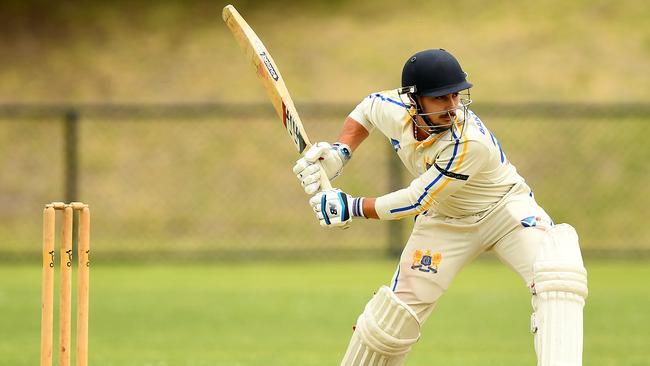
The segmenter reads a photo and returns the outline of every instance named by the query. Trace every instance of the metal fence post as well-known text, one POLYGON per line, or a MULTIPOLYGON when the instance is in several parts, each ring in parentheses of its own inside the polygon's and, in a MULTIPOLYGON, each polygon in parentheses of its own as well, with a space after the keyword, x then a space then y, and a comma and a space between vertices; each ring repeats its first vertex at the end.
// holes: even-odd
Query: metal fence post
POLYGON ((71 109, 66 112, 64 119, 64 188, 65 190, 64 195, 66 202, 72 202, 77 200, 78 194, 78 133, 79 115, 78 111, 74 109, 71 109))
MULTIPOLYGON (((403 224, 401 220, 392 220, 388 222, 388 233, 387 237, 388 241, 387 246, 387 254, 392 258, 401 254, 404 245, 403 240, 403 224)), ((399 158, 396 156, 392 146, 387 144, 389 148, 388 153, 389 153, 388 160, 388 179, 389 191, 395 191, 403 188, 402 168, 399 158)))
MULTIPOLYGON (((63 150, 64 148, 64 196, 66 202, 73 202, 78 201, 78 148, 79 112, 75 109, 69 109, 65 114, 63 123, 64 127, 63 150)), ((76 252, 78 243, 78 216, 73 214, 73 247, 76 252)))

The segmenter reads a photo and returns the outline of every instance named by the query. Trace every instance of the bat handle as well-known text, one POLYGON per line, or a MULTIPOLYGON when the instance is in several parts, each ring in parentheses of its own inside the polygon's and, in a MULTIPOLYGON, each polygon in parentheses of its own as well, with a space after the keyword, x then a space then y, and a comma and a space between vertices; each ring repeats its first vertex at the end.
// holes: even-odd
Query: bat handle
POLYGON ((320 187, 321 191, 325 190, 329 190, 333 188, 331 183, 324 169, 320 163, 319 161, 320 179, 320 187))

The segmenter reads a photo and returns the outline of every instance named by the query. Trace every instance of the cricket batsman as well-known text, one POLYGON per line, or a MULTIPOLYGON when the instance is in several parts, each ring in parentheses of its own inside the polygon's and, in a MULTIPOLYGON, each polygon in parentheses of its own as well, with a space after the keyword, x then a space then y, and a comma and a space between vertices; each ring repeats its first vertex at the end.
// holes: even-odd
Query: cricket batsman
POLYGON ((420 328, 460 270, 483 252, 492 251, 524 280, 532 295, 531 329, 539 366, 582 366, 583 309, 587 292, 587 273, 584 267, 576 231, 569 224, 554 224, 548 214, 536 203, 532 191, 509 160, 497 138, 477 115, 469 109, 471 84, 456 58, 443 49, 432 49, 415 53, 403 66, 401 88, 370 94, 348 115, 336 143, 320 142, 312 146, 293 168, 306 193, 313 196, 309 201, 322 226, 333 227, 349 225, 356 218, 394 220, 410 217, 415 219, 414 228, 402 252, 399 263, 390 283, 379 288, 360 315, 341 365, 394 366, 403 364, 408 353, 420 337, 420 328), (338 189, 320 191, 319 161, 330 180, 338 176, 357 148, 375 129, 384 134, 413 179, 407 187, 378 197, 353 196, 338 189))

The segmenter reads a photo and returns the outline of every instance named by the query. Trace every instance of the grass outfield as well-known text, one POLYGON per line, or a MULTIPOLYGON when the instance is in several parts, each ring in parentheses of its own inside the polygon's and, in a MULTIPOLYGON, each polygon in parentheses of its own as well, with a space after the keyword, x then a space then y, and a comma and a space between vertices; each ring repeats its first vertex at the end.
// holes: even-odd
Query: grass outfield
MULTIPOLYGON (((273 263, 238 265, 217 264, 205 265, 94 265, 91 275, 90 364, 94 366, 107 365, 337 365, 349 338, 351 325, 374 289, 391 277, 394 262, 352 262, 322 263, 311 261, 304 263, 273 263)), ((528 332, 530 303, 526 289, 516 275, 496 261, 485 260, 474 263, 461 274, 424 327, 423 337, 410 356, 408 364, 481 365, 533 365, 535 361, 531 336, 528 332)), ((586 264, 590 272, 590 294, 585 314, 585 365, 646 365, 650 358, 648 325, 650 321, 650 292, 642 281, 650 277, 648 262, 612 262, 592 261, 586 264)), ((3 265, 0 269, 0 365, 37 365, 39 348, 39 325, 40 269, 37 265, 3 265)))

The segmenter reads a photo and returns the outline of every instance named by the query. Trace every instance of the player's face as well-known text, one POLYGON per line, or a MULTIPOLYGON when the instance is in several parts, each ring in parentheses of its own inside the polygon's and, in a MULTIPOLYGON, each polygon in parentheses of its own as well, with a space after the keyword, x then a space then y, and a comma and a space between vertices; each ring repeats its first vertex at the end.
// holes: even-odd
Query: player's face
POLYGON ((428 115, 430 120, 437 125, 448 125, 456 115, 456 108, 458 108, 460 104, 460 97, 459 93, 453 93, 442 96, 434 97, 428 96, 420 97, 420 103, 422 107, 422 113, 426 114, 433 113, 428 115))

